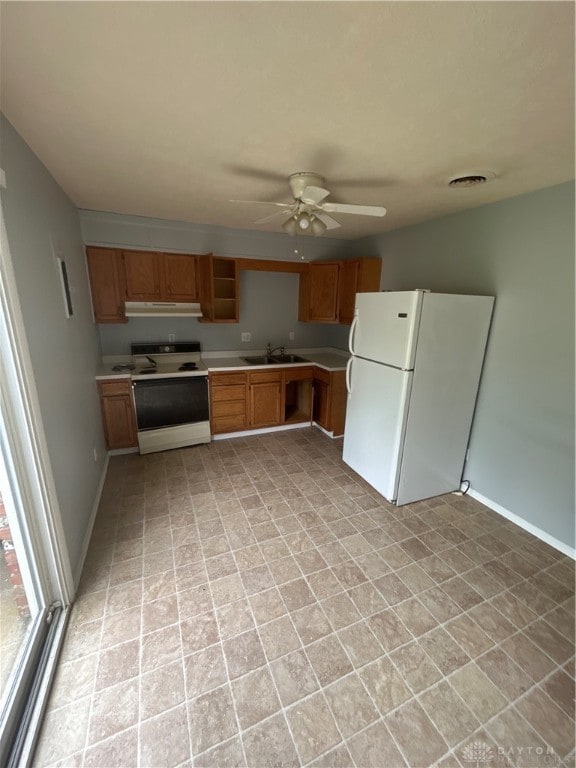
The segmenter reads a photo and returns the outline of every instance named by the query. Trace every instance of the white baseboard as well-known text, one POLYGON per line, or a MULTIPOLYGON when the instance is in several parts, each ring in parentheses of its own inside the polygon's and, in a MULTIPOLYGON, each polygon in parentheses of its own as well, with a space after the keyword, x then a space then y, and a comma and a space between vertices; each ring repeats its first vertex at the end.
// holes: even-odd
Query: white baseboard
POLYGON ((538 538, 547 544, 571 558, 576 560, 576 549, 555 538, 546 532, 495 502, 472 489, 470 489, 467 494, 484 505, 538 538))
POLYGON ((107 452, 100 480, 97 489, 84 540, 82 548, 82 552, 74 576, 74 590, 77 591, 87 553, 100 501, 108 468, 110 454, 107 452))
POLYGON ((334 435, 333 431, 329 431, 316 422, 314 420, 313 425, 313 426, 332 439, 342 439, 344 435, 343 434, 339 435, 334 435))

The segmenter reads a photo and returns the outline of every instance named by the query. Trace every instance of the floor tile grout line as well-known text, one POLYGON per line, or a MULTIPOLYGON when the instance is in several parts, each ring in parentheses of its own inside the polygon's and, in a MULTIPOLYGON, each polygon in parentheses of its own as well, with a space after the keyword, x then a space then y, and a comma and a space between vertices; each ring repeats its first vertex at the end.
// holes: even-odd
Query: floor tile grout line
MULTIPOLYGON (((145 577, 144 568, 144 560, 143 558, 141 582, 142 583, 141 596, 141 606, 140 627, 139 644, 138 665, 139 669, 138 682, 138 715, 136 735, 137 735, 136 748, 136 759, 138 768, 141 766, 142 746, 142 725, 143 721, 142 716, 143 712, 142 697, 143 663, 143 650, 144 622, 144 581, 145 577)), ((142 533, 143 549, 145 544, 146 528, 145 516, 144 516, 142 533)))
MULTIPOLYGON (((211 692, 221 687, 226 687, 229 693, 232 704, 236 726, 236 734, 239 740, 244 761, 247 767, 248 763, 246 756, 245 747, 241 735, 242 731, 236 703, 232 687, 232 680, 229 667, 228 660, 225 653, 223 642, 220 630, 220 624, 218 617, 217 610, 214 608, 214 618, 216 622, 219 641, 215 645, 219 645, 226 672, 226 682, 221 686, 209 690, 200 695, 211 692)), ((193 763, 197 760, 191 737, 191 759, 193 763)), ((208 749, 214 749, 224 742, 211 745, 208 749)), ((214 603, 210 582, 207 583, 210 590, 212 603, 214 603)), ((187 711, 189 712, 189 707, 187 704, 187 711)), ((223 740, 228 742, 228 739, 223 740)))
MULTIPOLYGON (((262 639, 258 623, 255 617, 252 605, 247 595, 247 604, 258 638, 266 662, 265 666, 269 676, 280 707, 284 723, 291 737, 294 748, 296 754, 299 755, 297 742, 294 739, 286 713, 286 708, 283 703, 272 669, 271 663, 266 652, 262 639)), ((302 646, 301 639, 291 618, 286 604, 282 594, 278 588, 278 593, 287 611, 287 615, 302 646)), ((242 736, 243 731, 239 731, 240 739, 242 746, 246 765, 250 765, 246 758, 244 740, 242 736)), ((257 723, 253 726, 259 725, 261 721, 257 723)), ((234 700, 233 691, 231 694, 234 700)), ((277 713, 275 712, 272 717, 277 713)))

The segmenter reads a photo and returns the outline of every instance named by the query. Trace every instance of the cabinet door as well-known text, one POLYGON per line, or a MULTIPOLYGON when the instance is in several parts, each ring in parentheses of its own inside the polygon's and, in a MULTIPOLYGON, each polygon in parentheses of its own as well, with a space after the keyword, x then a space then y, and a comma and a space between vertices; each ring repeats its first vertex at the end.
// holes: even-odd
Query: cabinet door
POLYGON ((164 266, 165 288, 165 299, 168 301, 181 301, 185 302, 196 301, 198 297, 198 292, 196 270, 196 258, 194 255, 182 254, 171 254, 167 253, 163 254, 164 266))
POLYGON ((328 385, 318 379, 314 379, 314 386, 313 418, 315 422, 327 430, 329 430, 329 389, 328 385))
POLYGON ((344 324, 352 324, 355 306, 355 300, 357 293, 368 292, 376 292, 380 291, 381 259, 377 257, 363 257, 359 259, 346 260, 341 263, 340 280, 340 286, 339 323, 344 324))
POLYGON ((340 265, 336 263, 310 263, 309 284, 310 303, 309 322, 336 322, 338 317, 338 282, 340 265))
POLYGON ((96 323, 120 323, 127 322, 124 312, 124 296, 125 292, 123 277, 121 256, 120 252, 113 249, 87 247, 86 251, 94 316, 96 323))
POLYGON ((128 300, 141 301, 158 301, 162 299, 161 269, 161 254, 144 251, 123 251, 126 280, 126 292, 128 300))
POLYGON ((359 262, 356 260, 346 260, 342 262, 340 276, 340 292, 339 319, 340 323, 347 324, 351 324, 353 318, 358 281, 359 267, 359 262))
POLYGON ((330 390, 330 429, 336 437, 344 434, 347 401, 347 395, 345 371, 335 371, 331 373, 330 390))
POLYGON ((106 441, 107 446, 110 450, 137 446, 137 439, 135 421, 131 396, 122 393, 121 395, 103 396, 101 400, 106 441))
POLYGON ((252 427, 261 427, 279 425, 281 422, 281 396, 282 386, 280 381, 253 383, 249 385, 249 425, 252 427))

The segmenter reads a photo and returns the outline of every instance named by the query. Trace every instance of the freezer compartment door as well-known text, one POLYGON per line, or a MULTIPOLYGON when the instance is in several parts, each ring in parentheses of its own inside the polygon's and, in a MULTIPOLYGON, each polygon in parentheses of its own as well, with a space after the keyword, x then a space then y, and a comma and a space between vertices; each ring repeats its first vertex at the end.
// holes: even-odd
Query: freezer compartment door
POLYGON ((395 501, 399 470, 399 459, 405 426, 406 405, 410 394, 412 373, 399 370, 360 358, 354 357, 350 368, 349 383, 351 392, 348 397, 347 411, 344 436, 343 460, 389 501, 395 501))
POLYGON ((400 292, 358 293, 356 299, 355 318, 351 329, 350 346, 352 354, 401 369, 412 369, 414 365, 414 357, 423 293, 419 291, 404 291, 400 292))

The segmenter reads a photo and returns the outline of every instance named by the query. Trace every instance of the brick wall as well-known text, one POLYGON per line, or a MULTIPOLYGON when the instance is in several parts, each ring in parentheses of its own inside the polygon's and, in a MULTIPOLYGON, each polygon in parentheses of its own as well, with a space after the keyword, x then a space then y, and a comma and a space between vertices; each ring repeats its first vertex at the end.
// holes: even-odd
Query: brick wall
POLYGON ((13 597, 20 615, 27 618, 30 614, 29 607, 24 588, 21 574, 5 508, 1 495, 0 496, 0 540, 2 551, 13 593, 13 597))

